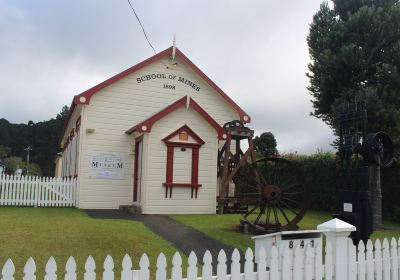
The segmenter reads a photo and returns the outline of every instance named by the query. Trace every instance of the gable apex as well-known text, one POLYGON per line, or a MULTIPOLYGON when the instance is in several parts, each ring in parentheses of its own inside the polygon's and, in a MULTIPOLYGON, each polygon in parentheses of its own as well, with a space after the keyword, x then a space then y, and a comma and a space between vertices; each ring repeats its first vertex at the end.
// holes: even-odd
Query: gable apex
MULTIPOLYGON (((172 55, 173 47, 169 47, 153 56, 131 67, 108 79, 74 97, 64 125, 63 131, 60 137, 60 144, 62 140, 70 120, 75 109, 78 105, 90 104, 90 101, 93 95, 112 84, 137 71, 148 65, 161 59, 169 55, 172 55)), ((250 116, 242 109, 204 73, 188 58, 177 48, 175 48, 175 57, 177 57, 197 74, 202 79, 219 95, 238 113, 242 122, 247 123, 251 122, 250 116)))
MULTIPOLYGON (((141 62, 130 68, 129 68, 118 74, 93 87, 74 97, 73 103, 78 104, 89 104, 91 98, 94 94, 100 90, 125 77, 154 62, 159 60, 168 55, 172 55, 173 47, 170 47, 165 50, 141 62)), ((205 74, 177 48, 175 48, 175 56, 179 58, 192 69, 209 85, 220 95, 224 98, 231 107, 237 111, 239 115, 242 122, 249 123, 251 119, 247 113, 243 110, 224 92, 205 74)))

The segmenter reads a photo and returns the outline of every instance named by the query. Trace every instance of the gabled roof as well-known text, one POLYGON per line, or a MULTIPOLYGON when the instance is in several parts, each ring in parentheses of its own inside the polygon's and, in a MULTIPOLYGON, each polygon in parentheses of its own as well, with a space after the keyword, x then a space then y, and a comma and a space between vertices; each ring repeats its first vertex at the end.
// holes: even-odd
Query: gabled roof
MULTIPOLYGON (((173 46, 133 66, 93 87, 85 91, 78 95, 74 96, 64 127, 61 137, 60 142, 61 141, 73 112, 76 106, 80 104, 89 104, 92 96, 97 92, 104 88, 121 79, 158 60, 168 55, 172 54, 173 46)), ((249 123, 251 120, 250 116, 243 110, 205 74, 176 47, 176 57, 178 57, 192 69, 208 84, 222 97, 226 100, 231 107, 237 111, 239 115, 242 122, 249 123)))
POLYGON ((226 135, 224 134, 224 130, 205 110, 197 103, 191 98, 186 96, 169 105, 162 110, 143 121, 136 125, 126 131, 127 134, 131 134, 134 132, 150 132, 153 126, 156 122, 179 108, 183 107, 187 105, 194 110, 208 122, 216 131, 218 135, 219 139, 225 139, 226 135))

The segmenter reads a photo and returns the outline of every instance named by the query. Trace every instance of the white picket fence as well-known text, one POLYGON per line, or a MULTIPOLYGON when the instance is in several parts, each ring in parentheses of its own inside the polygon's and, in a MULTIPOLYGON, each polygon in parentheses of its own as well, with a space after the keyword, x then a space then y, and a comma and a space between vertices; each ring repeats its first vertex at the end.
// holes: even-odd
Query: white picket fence
MULTIPOLYGON (((186 275, 183 275, 182 266, 182 259, 179 253, 175 253, 172 260, 172 267, 170 271, 170 279, 175 280, 265 280, 330 280, 334 279, 339 280, 399 280, 399 251, 398 242, 393 238, 390 243, 385 239, 382 244, 378 239, 375 243, 375 247, 370 240, 365 247, 361 242, 357 249, 349 238, 348 243, 349 264, 338 268, 347 270, 347 279, 338 279, 335 275, 335 265, 343 265, 339 263, 335 264, 331 246, 329 241, 325 248, 321 250, 322 244, 316 244, 312 248, 310 244, 303 248, 299 246, 292 249, 285 247, 280 250, 274 246, 268 254, 262 247, 259 251, 259 255, 254 258, 253 252, 250 248, 246 250, 243 269, 241 269, 240 260, 241 256, 238 250, 234 251, 228 264, 225 252, 221 250, 217 259, 217 274, 213 275, 212 264, 213 260, 209 250, 204 254, 200 269, 197 256, 193 252, 189 255, 186 275), (231 268, 229 275, 227 267, 229 264, 231 268)), ((142 255, 139 262, 139 269, 135 270, 132 267, 132 258, 126 254, 122 262, 122 268, 120 276, 114 274, 114 262, 111 256, 107 256, 103 264, 103 269, 97 269, 97 277, 95 260, 89 255, 84 266, 85 271, 83 276, 84 280, 93 280, 97 279, 112 280, 117 277, 123 280, 150 280, 150 268, 152 269, 152 279, 161 280, 167 280, 167 259, 162 252, 158 257, 155 267, 151 267, 146 253, 142 255)), ((58 279, 73 280, 78 279, 77 272, 77 265, 73 257, 69 258, 64 268, 57 268, 55 259, 51 256, 45 267, 45 280, 54 280, 58 279)), ((36 280, 36 266, 33 259, 29 258, 24 268, 24 280, 36 280)), ((14 280, 15 266, 9 258, 3 267, 1 280, 14 280)))
POLYGON ((70 207, 75 206, 76 188, 76 178, 64 178, 66 179, 56 178, 38 177, 28 176, 0 175, 0 206, 27 206, 50 207, 70 207))

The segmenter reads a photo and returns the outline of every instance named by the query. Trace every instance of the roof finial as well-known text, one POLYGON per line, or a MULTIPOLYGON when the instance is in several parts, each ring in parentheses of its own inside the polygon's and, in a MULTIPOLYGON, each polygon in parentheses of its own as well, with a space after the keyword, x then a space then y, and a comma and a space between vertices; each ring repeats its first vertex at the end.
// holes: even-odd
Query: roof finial
POLYGON ((189 94, 187 95, 186 96, 186 109, 189 109, 191 97, 190 98, 190 94, 189 94))
POLYGON ((173 43, 172 56, 172 60, 176 59, 175 58, 176 50, 176 37, 175 32, 173 38, 173 43))

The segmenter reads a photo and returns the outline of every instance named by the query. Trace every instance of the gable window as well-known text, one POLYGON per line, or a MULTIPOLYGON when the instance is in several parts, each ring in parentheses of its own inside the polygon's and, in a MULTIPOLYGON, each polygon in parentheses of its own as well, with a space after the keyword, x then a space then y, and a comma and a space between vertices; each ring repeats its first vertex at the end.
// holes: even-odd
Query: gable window
POLYGON ((188 139, 188 135, 186 131, 181 131, 179 134, 179 140, 183 141, 187 141, 188 139))
POLYGON ((166 181, 162 185, 166 188, 165 193, 166 198, 172 198, 172 191, 173 187, 186 187, 191 188, 191 198, 197 198, 198 190, 201 185, 198 180, 199 158, 199 152, 200 148, 205 142, 186 125, 184 125, 161 140, 163 140, 167 147, 166 174, 166 181))

